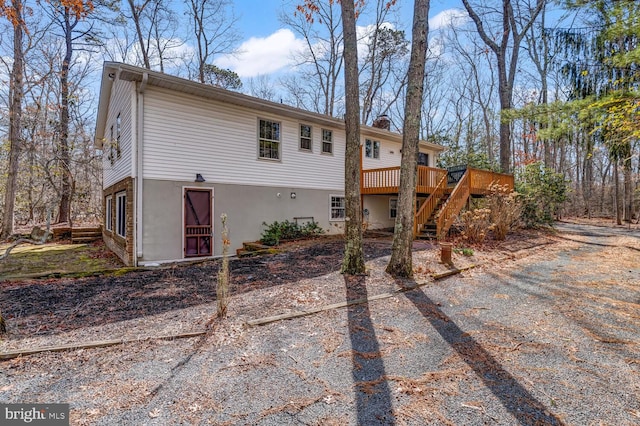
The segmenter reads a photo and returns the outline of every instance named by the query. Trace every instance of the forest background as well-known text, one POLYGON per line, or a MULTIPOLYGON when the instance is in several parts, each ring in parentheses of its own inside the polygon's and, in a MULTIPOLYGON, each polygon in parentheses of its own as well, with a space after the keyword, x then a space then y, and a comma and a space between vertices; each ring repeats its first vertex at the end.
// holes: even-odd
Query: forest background
MULTIPOLYGON (((95 148, 93 137, 102 61, 121 61, 336 117, 344 116, 344 87, 340 4, 331 0, 300 0, 276 2, 279 28, 259 47, 271 62, 285 65, 259 73, 254 65, 255 38, 247 39, 240 29, 242 9, 251 5, 227 0, 134 0, 110 1, 62 0, 0 0, 2 15, 0 38, 0 196, 0 221, 2 238, 12 233, 15 226, 43 223, 51 213, 55 222, 102 222, 102 152, 95 148)), ((640 108, 638 88, 640 53, 640 7, 635 1, 615 0, 451 0, 431 18, 420 137, 449 148, 439 161, 441 168, 461 164, 516 173, 517 185, 537 184, 552 192, 559 181, 567 184, 569 192, 560 214, 615 217, 620 222, 633 220, 638 209, 640 108)), ((361 122, 369 125, 379 115, 388 115, 394 131, 402 131, 411 22, 403 8, 411 9, 411 2, 368 0, 359 9, 357 21, 361 122)))

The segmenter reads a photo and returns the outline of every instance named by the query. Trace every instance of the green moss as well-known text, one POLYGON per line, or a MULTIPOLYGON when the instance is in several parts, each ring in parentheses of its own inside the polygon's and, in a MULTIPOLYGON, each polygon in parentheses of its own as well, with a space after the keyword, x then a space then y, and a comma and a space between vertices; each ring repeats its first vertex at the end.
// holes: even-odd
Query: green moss
MULTIPOLYGON (((72 245, 66 244, 49 243, 41 246, 23 245, 16 247, 4 261, 0 261, 0 279, 12 279, 69 276, 74 277, 83 277, 90 276, 109 270, 121 267, 121 263, 110 256, 105 256, 105 247, 81 244, 72 245)), ((3 253, 7 246, 0 246, 0 253, 3 253)))

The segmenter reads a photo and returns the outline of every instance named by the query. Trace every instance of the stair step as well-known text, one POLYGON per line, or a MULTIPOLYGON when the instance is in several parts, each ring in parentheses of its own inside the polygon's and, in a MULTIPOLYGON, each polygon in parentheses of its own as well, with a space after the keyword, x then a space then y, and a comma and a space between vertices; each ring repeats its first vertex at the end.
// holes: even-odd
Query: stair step
POLYGON ((269 249, 253 250, 237 249, 236 252, 237 257, 241 258, 244 257, 258 256, 263 255, 270 254, 274 254, 278 252, 278 250, 274 248, 267 248, 269 249))
POLYGON ((243 249, 241 250, 250 251, 254 251, 267 250, 272 248, 272 247, 262 244, 258 242, 243 242, 243 249))
POLYGON ((72 244, 76 244, 87 243, 96 241, 100 239, 100 237, 86 236, 82 237, 73 237, 72 240, 72 244))

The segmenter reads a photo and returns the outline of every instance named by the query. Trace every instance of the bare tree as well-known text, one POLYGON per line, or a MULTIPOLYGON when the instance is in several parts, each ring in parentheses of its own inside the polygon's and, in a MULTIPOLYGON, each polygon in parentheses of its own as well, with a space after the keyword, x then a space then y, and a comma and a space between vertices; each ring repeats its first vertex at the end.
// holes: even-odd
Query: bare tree
POLYGON ((2 228, 0 232, 0 239, 6 238, 13 233, 16 186, 18 171, 20 151, 22 147, 21 135, 22 131, 22 108, 24 73, 24 63, 23 40, 24 29, 23 10, 22 0, 13 0, 10 7, 4 6, 0 9, 0 14, 8 16, 13 28, 13 63, 10 78, 9 105, 9 164, 7 172, 7 182, 5 190, 5 205, 3 216, 2 228))
POLYGON ((345 249, 342 267, 342 272, 346 274, 361 274, 365 272, 364 254, 363 249, 360 185, 361 166, 360 161, 360 121, 359 88, 357 42, 355 22, 355 11, 354 2, 350 0, 341 2, 344 43, 343 53, 345 66, 344 76, 345 80, 346 113, 345 117, 346 137, 345 172, 345 249))
MULTIPOLYGON (((336 103, 339 96, 339 80, 342 74, 343 60, 342 50, 343 38, 343 30, 340 24, 339 9, 335 1, 304 0, 296 9, 292 16, 286 13, 280 15, 281 22, 290 28, 304 39, 307 48, 295 58, 298 65, 304 81, 306 97, 302 98, 299 93, 289 93, 298 100, 297 104, 326 115, 333 116, 336 112, 336 103)), ((284 83, 285 87, 295 88, 300 86, 294 82, 284 83)))
MULTIPOLYGON (((498 89, 501 111, 511 110, 514 82, 516 74, 521 41, 539 14, 546 0, 535 0, 535 5, 531 6, 529 1, 519 0, 500 0, 501 5, 500 10, 487 7, 472 6, 468 0, 462 0, 469 15, 473 21, 480 36, 483 41, 496 57, 498 76, 498 89), (489 21, 495 13, 499 22, 499 29, 486 28, 490 25, 489 21), (495 41, 494 34, 498 33, 499 42, 495 41), (481 8, 486 13, 478 13, 481 8)), ((510 171, 511 155, 511 130, 509 121, 500 119, 500 167, 505 172, 510 171)))
POLYGON ((170 9, 166 1, 158 0, 144 0, 136 2, 135 0, 127 0, 130 15, 124 16, 125 20, 133 25, 135 31, 138 47, 136 53, 144 67, 150 69, 156 65, 164 73, 165 63, 174 59, 168 53, 173 49, 183 44, 176 35, 178 26, 176 15, 174 11, 170 9))
POLYGON ((406 75, 405 58, 408 53, 408 42, 405 37, 404 31, 395 29, 387 20, 391 8, 397 1, 378 0, 375 4, 375 23, 370 26, 371 30, 365 35, 366 41, 366 54, 360 70, 362 107, 361 114, 361 123, 367 123, 373 117, 380 115, 388 109, 390 104, 396 101, 398 97, 387 97, 385 92, 393 92, 394 87, 404 83, 404 79, 406 75))
POLYGON ((411 55, 408 73, 402 152, 400 175, 400 183, 391 259, 385 271, 392 275, 402 277, 411 277, 413 273, 412 262, 412 249, 415 208, 415 194, 422 105, 424 86, 424 76, 427 48, 429 0, 415 0, 414 7, 411 55))
POLYGON ((211 64, 216 56, 235 52, 240 36, 236 29, 236 25, 238 20, 233 11, 233 3, 229 0, 185 0, 188 15, 191 20, 191 34, 196 45, 196 68, 197 80, 202 83, 206 83, 206 65, 211 64))

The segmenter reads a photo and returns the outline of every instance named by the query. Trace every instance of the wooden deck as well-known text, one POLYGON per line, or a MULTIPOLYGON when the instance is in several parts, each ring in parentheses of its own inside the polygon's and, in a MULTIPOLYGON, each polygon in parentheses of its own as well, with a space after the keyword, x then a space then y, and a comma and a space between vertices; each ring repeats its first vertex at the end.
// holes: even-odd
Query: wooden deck
MULTIPOLYGON (((397 194, 399 190, 400 167, 390 167, 386 168, 372 169, 362 171, 361 188, 362 195, 381 194, 397 194)), ((437 187, 439 181, 447 174, 447 170, 423 166, 418 166, 416 193, 429 194, 437 187)))
MULTIPOLYGON (((370 169, 362 171, 361 188, 361 194, 365 195, 378 194, 397 194, 399 191, 399 185, 400 167, 389 167, 387 168, 370 169)), ((513 175, 504 174, 478 169, 468 168, 469 191, 471 195, 475 195, 479 196, 487 194, 490 184, 495 183, 502 185, 508 185, 512 190, 514 187, 514 179, 513 175)), ((444 169, 422 166, 418 166, 416 193, 423 194, 431 194, 436 190, 443 177, 447 175, 448 171, 444 169)), ((449 186, 453 188, 455 184, 449 186)))
MULTIPOLYGON (((506 185, 510 190, 514 190, 514 179, 513 175, 506 174, 460 166, 448 170, 422 166, 418 166, 416 190, 416 194, 429 196, 416 214, 414 222, 414 237, 422 232, 423 227, 430 224, 435 230, 435 234, 438 239, 444 237, 460 212, 472 196, 479 197, 488 195, 491 184, 506 185)), ((389 167, 362 171, 361 182, 361 195, 395 195, 399 192, 400 167, 389 167)))

